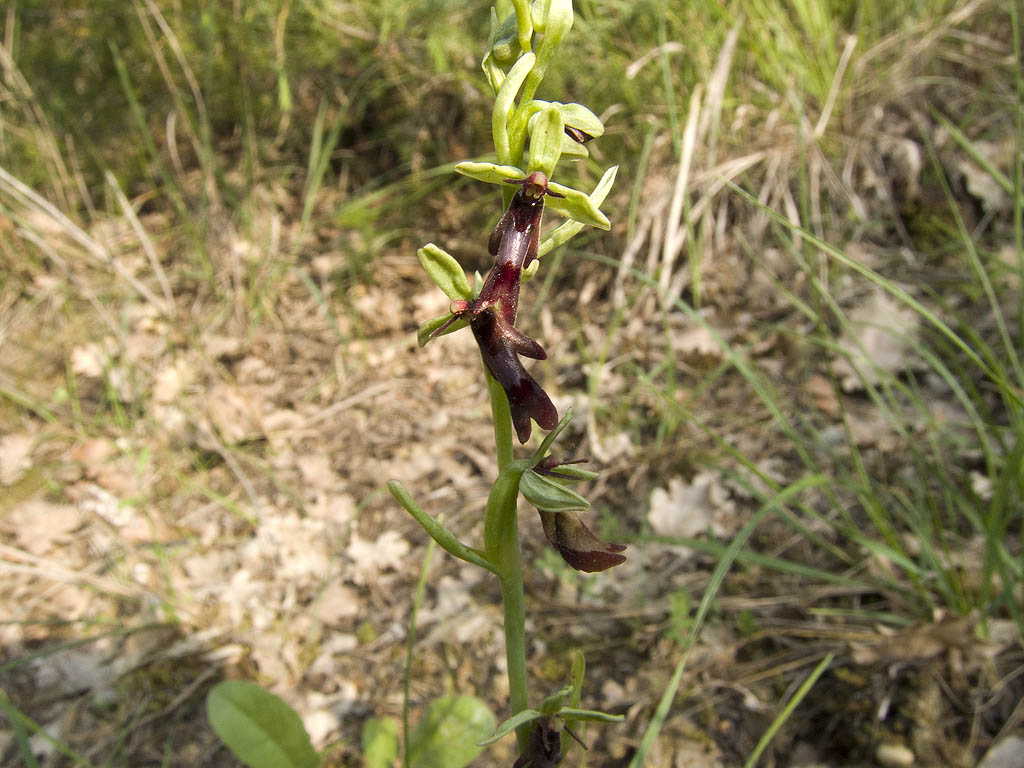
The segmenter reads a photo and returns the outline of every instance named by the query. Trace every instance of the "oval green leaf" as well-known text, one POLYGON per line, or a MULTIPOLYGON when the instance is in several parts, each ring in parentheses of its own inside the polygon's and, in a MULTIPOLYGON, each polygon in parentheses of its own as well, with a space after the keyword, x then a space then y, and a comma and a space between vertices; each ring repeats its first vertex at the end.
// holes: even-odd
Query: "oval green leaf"
POLYGON ((206 697, 207 718, 213 729, 239 760, 252 768, 314 768, 320 764, 320 757, 314 748, 298 714, 278 696, 253 683, 244 681, 226 681, 215 686, 206 697))
POLYGON ((392 718, 374 718, 366 721, 362 731, 362 743, 365 768, 392 768, 399 755, 400 747, 398 735, 399 731, 399 723, 392 718))
POLYGON ((495 719, 487 705, 478 698, 470 696, 441 697, 433 701, 418 726, 410 736, 409 751, 409 764, 418 768, 463 768, 478 756, 483 749, 476 743, 494 730, 495 719))

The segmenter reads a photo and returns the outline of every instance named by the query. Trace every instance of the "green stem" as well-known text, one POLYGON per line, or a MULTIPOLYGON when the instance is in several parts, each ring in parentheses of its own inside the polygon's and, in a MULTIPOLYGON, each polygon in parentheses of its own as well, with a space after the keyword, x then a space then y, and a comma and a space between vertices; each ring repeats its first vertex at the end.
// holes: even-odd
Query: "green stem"
MULTIPOLYGON (((513 460, 509 458, 492 487, 487 506, 484 531, 484 554, 498 576, 502 592, 508 680, 510 693, 510 717, 528 708, 526 659, 525 616, 524 591, 519 543, 517 505, 520 478, 529 465, 529 460, 513 460)), ((495 434, 501 456, 503 439, 507 437, 507 453, 511 458, 511 424, 505 393, 498 387, 502 398, 496 398, 492 389, 492 403, 496 415, 495 434), (503 410, 499 399, 504 402, 504 423, 497 417, 503 410)), ((517 741, 521 752, 527 748, 530 728, 527 724, 516 729, 517 741)))
MULTIPOLYGON (((517 714, 528 708, 528 696, 526 660, 525 616, 524 591, 521 569, 509 572, 508 577, 501 579, 506 647, 507 672, 510 692, 510 715, 517 714)), ((530 726, 526 723, 515 730, 520 753, 528 747, 530 726)), ((515 552, 515 560, 519 563, 519 549, 516 541, 515 552)))
POLYGON ((513 435, 510 408, 506 393, 486 368, 484 369, 491 405, 499 473, 504 471, 513 459, 513 435))

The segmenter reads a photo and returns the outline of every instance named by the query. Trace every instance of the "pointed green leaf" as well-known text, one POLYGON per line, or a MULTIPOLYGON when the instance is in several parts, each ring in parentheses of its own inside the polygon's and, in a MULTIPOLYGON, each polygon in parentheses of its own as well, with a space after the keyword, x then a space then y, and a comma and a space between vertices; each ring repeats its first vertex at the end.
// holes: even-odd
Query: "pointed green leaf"
POLYGON ((496 729, 492 735, 478 742, 478 746, 486 746, 497 741, 520 726, 531 722, 544 716, 540 712, 531 709, 527 709, 518 713, 507 719, 496 729))
POLYGON ((433 243, 429 243, 417 251, 417 255, 422 265, 436 285, 452 300, 462 299, 467 300, 472 299, 472 289, 463 269, 455 258, 433 243))
POLYGON ((544 199, 547 207, 566 217, 597 228, 605 230, 610 230, 610 223, 606 216, 602 213, 586 194, 578 190, 549 181, 549 189, 563 196, 562 198, 557 198, 550 195, 544 199))
POLYGON ((565 721, 618 723, 624 720, 624 715, 615 715, 603 712, 570 708, 564 708, 557 714, 565 721))
POLYGON ((364 763, 365 768, 392 768, 399 755, 400 748, 399 739, 399 724, 394 718, 379 718, 373 717, 366 721, 362 730, 362 743, 364 763))
POLYGON ((314 748, 298 714, 278 696, 253 683, 244 681, 227 681, 219 684, 211 690, 206 699, 207 717, 213 729, 239 760, 252 768, 314 768, 320 764, 320 757, 314 748))
POLYGON ((402 483, 391 479, 387 485, 389 491, 399 504, 418 522, 437 544, 450 554, 472 564, 493 572, 494 568, 488 560, 477 550, 469 547, 464 544, 438 521, 432 517, 416 503, 402 483))
POLYGON ((432 340, 459 330, 467 326, 468 322, 463 319, 459 319, 454 322, 436 337, 430 336, 439 328, 440 328, 453 317, 452 313, 447 313, 424 322, 419 328, 417 334, 418 346, 423 347, 432 340))
POLYGON ((455 171, 461 174, 487 183, 502 184, 507 180, 519 180, 525 178, 527 174, 517 167, 508 165, 500 165, 488 162, 462 161, 455 166, 455 171))
POLYGON ((488 706, 478 698, 464 695, 435 699, 410 737, 408 748, 409 765, 419 768, 462 768, 474 760, 483 749, 476 743, 494 730, 495 719, 488 706))
POLYGON ((565 512, 588 509, 590 504, 584 497, 567 487, 549 477, 540 475, 532 470, 528 470, 523 473, 520 483, 520 491, 529 503, 541 510, 556 512, 565 512))

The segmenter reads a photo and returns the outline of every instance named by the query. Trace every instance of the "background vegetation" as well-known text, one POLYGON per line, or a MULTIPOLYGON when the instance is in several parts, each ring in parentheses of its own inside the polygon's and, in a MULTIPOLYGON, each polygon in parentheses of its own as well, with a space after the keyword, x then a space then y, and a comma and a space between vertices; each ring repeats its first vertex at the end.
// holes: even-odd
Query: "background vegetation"
MULTIPOLYGON (((609 538, 631 542, 631 572, 587 579, 565 571, 538 543, 528 590, 551 609, 537 627, 534 675, 561 680, 573 646, 587 648, 594 705, 626 713, 627 725, 602 732, 585 764, 702 764, 909 764, 967 765, 1022 728, 1024 418, 1022 176, 1024 92, 1019 6, 991 0, 874 2, 579 1, 570 53, 548 75, 548 88, 594 106, 609 129, 592 152, 620 166, 611 235, 548 257, 536 285, 559 309, 532 319, 558 371, 545 386, 578 410, 577 450, 608 470, 591 493, 609 538)), ((476 364, 471 347, 419 352, 413 330, 435 307, 416 263, 415 247, 436 240, 474 269, 488 266, 483 241, 500 212, 498 199, 449 170, 489 147, 489 95, 478 65, 488 30, 488 7, 454 0, 15 1, 5 4, 0 55, 0 510, 3 628, 1 758, 32 764, 228 764, 201 717, 202 694, 223 675, 257 678, 292 698, 339 765, 358 765, 361 720, 400 709, 400 641, 425 541, 380 492, 396 476, 446 514, 474 517, 482 507, 474 447, 488 441, 483 395, 458 370, 476 364)), ((487 697, 496 683, 491 635, 453 633, 451 615, 488 617, 489 596, 441 557, 448 586, 427 598, 416 671, 421 702, 450 687, 487 697)), ((578 184, 593 186, 597 164, 580 163, 578 184)))

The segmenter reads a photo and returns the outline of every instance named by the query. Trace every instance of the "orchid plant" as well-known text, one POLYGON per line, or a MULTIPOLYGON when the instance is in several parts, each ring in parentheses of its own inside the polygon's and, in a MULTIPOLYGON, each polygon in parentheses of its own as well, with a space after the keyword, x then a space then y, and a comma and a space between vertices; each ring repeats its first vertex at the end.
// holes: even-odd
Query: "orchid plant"
POLYGON ((572 0, 512 0, 510 9, 491 8, 491 33, 481 67, 495 95, 491 125, 497 162, 461 162, 455 168, 460 174, 501 187, 505 210, 487 242, 495 262, 485 279, 470 280, 456 259, 435 244, 426 244, 417 254, 429 276, 451 301, 448 313, 424 322, 417 333, 420 347, 468 326, 478 344, 491 403, 498 473, 486 505, 483 548, 468 545, 422 509, 398 481, 388 483, 392 495, 445 551, 495 575, 501 587, 510 696, 510 717, 496 732, 494 738, 515 730, 519 749, 518 768, 556 766, 569 742, 568 722, 619 719, 607 714, 578 709, 583 673, 582 655, 576 658, 570 684, 532 709, 527 684, 524 592, 519 541, 517 505, 520 494, 539 511, 545 537, 571 567, 587 572, 601 571, 625 562, 624 546, 602 542, 578 516, 590 503, 566 484, 598 476, 548 452, 572 417, 571 408, 561 419, 550 397, 524 366, 521 358, 546 359, 543 347, 516 327, 522 285, 536 275, 542 257, 589 226, 607 230, 611 224, 600 208, 614 181, 617 167, 609 168, 590 194, 554 181, 560 161, 589 157, 587 143, 605 132, 601 120, 583 104, 537 100, 535 94, 573 24, 572 0), (513 434, 523 446, 531 439, 533 422, 549 433, 528 456, 516 459, 513 434), (567 220, 542 239, 541 226, 545 206, 567 220))

